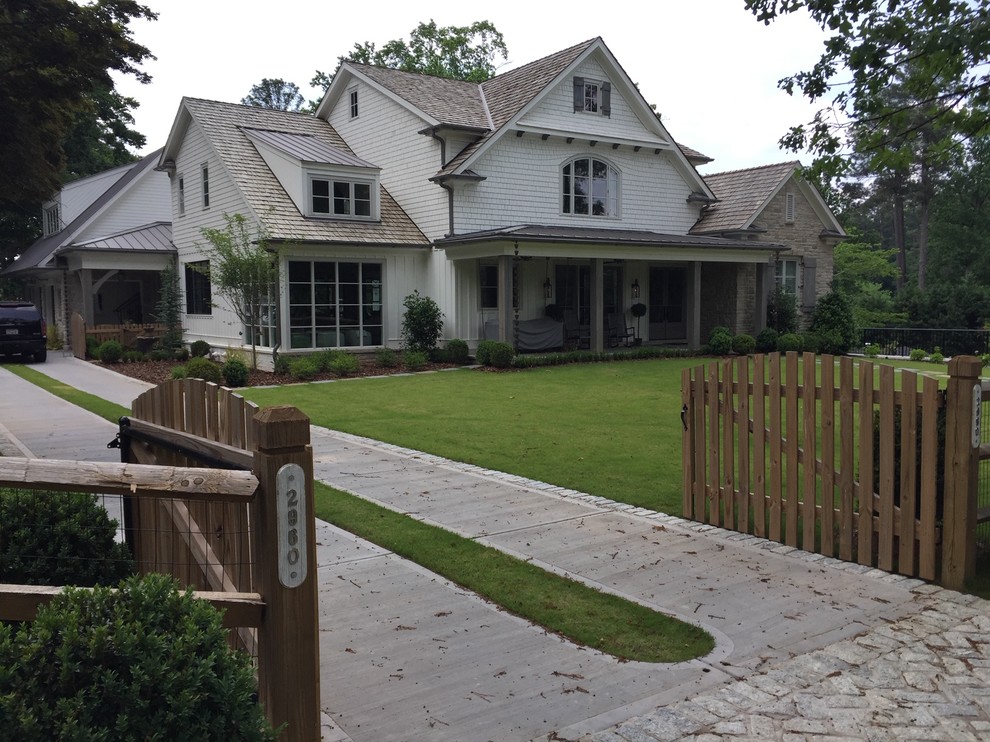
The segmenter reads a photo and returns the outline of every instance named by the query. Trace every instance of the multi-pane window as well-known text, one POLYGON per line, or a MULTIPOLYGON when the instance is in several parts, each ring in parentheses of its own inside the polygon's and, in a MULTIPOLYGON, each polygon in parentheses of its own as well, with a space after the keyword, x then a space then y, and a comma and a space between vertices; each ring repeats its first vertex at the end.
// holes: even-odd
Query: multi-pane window
POLYGON ((48 236, 57 233, 62 229, 60 213, 60 205, 57 203, 44 209, 43 216, 44 217, 43 232, 44 236, 48 236))
POLYGON ((178 175, 177 180, 177 198, 178 214, 182 216, 185 212, 185 196, 184 175, 178 175))
POLYGON ((481 309, 498 309, 498 266, 495 264, 481 264, 479 277, 481 309))
POLYGON ((778 286, 784 291, 793 295, 797 294, 797 274, 798 260, 778 260, 776 263, 776 281, 778 286))
POLYGON ((288 264, 289 290, 289 327, 291 348, 320 348, 382 346, 383 342, 383 307, 382 264, 376 263, 290 260, 288 264))
POLYGON ((350 217, 370 219, 373 215, 372 188, 371 183, 315 178, 311 178, 311 211, 313 215, 324 216, 350 217))
POLYGON ((354 118, 358 117, 358 93, 357 89, 351 90, 349 95, 350 111, 350 117, 354 118))
POLYGON ((601 216, 613 217, 618 216, 619 202, 619 176, 617 171, 607 162, 593 158, 580 158, 570 162, 562 168, 562 211, 566 214, 601 216))
POLYGON ((600 106, 600 88, 597 82, 584 81, 584 112, 598 113, 600 106))
POLYGON ((209 179, 209 169, 207 164, 203 164, 201 167, 202 201, 203 208, 208 208, 210 204, 209 179))
POLYGON ((211 289, 209 277, 209 261, 201 261, 185 263, 185 284, 186 310, 187 314, 212 315, 212 306, 211 289))

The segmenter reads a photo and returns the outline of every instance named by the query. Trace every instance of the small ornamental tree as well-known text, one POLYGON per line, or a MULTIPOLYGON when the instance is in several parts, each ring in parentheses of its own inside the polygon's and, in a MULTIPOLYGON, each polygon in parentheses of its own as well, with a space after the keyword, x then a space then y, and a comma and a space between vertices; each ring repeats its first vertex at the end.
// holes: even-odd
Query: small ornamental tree
POLYGON ((203 249, 210 258, 209 277, 211 284, 227 301, 243 325, 249 337, 251 348, 252 368, 257 369, 257 345, 258 333, 262 325, 274 324, 273 319, 264 316, 265 311, 274 311, 278 277, 278 259, 269 246, 263 230, 251 231, 246 217, 240 214, 225 215, 226 227, 222 229, 204 228, 202 234, 207 243, 203 249))
POLYGON ((250 657, 228 648, 220 614, 208 603, 178 590, 177 582, 170 576, 151 574, 124 580, 117 590, 102 586, 87 590, 70 588, 39 609, 35 620, 16 627, 0 624, 0 717, 4 739, 31 740, 275 740, 274 734, 254 696, 256 689, 250 657))
POLYGON ((160 274, 160 294, 153 316, 160 323, 165 324, 165 331, 159 341, 160 347, 171 354, 182 342, 181 312, 182 308, 182 298, 176 261, 172 260, 160 274))
POLYGON ((417 290, 404 298, 403 305, 405 309, 402 322, 402 336, 406 346, 410 350, 428 353, 436 348, 443 331, 443 320, 444 316, 438 305, 432 298, 420 295, 417 290))

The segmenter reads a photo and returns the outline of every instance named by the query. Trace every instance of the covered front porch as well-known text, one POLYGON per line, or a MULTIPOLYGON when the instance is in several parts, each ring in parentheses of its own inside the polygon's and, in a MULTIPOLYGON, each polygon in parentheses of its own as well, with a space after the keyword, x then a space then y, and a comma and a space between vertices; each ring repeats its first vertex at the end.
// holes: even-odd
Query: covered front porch
POLYGON ((454 265, 456 282, 454 334, 474 342, 495 338, 520 350, 549 350, 559 337, 562 345, 600 351, 621 344, 668 344, 700 348, 712 327, 725 324, 734 332, 757 333, 765 324, 765 311, 774 258, 785 247, 769 243, 624 230, 587 230, 572 228, 526 226, 448 238, 438 242, 454 265), (547 317, 561 325, 559 335, 545 322, 547 317))

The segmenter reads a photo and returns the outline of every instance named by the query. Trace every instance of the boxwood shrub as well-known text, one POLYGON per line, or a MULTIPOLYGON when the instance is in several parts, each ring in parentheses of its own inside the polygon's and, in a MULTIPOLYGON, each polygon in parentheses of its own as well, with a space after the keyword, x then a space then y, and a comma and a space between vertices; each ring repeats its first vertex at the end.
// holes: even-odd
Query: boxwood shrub
POLYGON ((222 375, 220 366, 216 363, 204 357, 196 357, 190 359, 185 365, 187 378, 198 378, 212 383, 220 384, 222 375))
POLYGON ((3 737, 21 740, 201 739, 274 740, 275 736, 254 696, 256 689, 249 656, 228 648, 219 612, 190 593, 180 593, 173 577, 152 574, 125 580, 116 591, 104 586, 88 590, 70 588, 39 609, 36 620, 16 627, 0 624, 0 719, 4 719, 3 737))
POLYGON ((211 350, 211 346, 207 341, 201 340, 196 340, 191 343, 190 348, 190 355, 195 358, 205 357, 209 355, 211 350))
POLYGON ((754 337, 748 334, 743 333, 735 336, 732 340, 732 351, 740 355, 749 355, 753 353, 756 347, 756 341, 754 337))
POLYGON ((785 333, 778 338, 777 346, 777 350, 782 353, 792 351, 802 351, 802 340, 801 336, 795 333, 785 333))
POLYGON ((458 339, 452 339, 446 343, 446 360, 451 363, 462 365, 467 364, 469 360, 469 348, 465 341, 458 339))
POLYGON ((249 377, 249 371, 245 362, 238 358, 228 358, 220 369, 226 386, 231 387, 242 387, 246 385, 249 377))
POLYGON ((123 348, 119 341, 113 340, 107 340, 99 346, 97 353, 99 360, 104 363, 111 364, 119 362, 123 355, 123 348))

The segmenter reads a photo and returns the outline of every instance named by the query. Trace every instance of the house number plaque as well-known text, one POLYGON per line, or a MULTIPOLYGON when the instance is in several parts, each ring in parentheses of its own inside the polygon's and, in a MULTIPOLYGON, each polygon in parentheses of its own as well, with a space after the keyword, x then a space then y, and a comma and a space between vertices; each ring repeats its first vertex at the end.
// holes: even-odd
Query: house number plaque
POLYGON ((279 582, 288 589, 300 586, 306 578, 307 574, 306 514, 305 477, 302 467, 297 464, 286 464, 280 468, 276 476, 277 531, 279 582))

